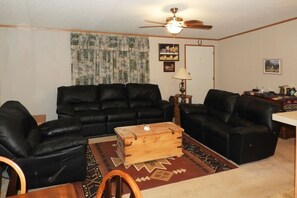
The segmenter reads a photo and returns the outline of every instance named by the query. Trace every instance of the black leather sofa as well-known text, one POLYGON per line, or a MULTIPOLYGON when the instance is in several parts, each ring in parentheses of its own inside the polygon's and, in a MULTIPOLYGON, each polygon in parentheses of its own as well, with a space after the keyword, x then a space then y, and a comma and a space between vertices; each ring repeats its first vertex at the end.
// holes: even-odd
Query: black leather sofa
POLYGON ((82 127, 78 118, 72 118, 61 120, 55 120, 44 123, 38 126, 35 120, 24 106, 19 101, 8 101, 0 107, 0 155, 11 159, 18 164, 25 174, 27 186, 28 189, 41 187, 76 181, 84 180, 86 175, 86 157, 87 139, 79 135, 82 127))
POLYGON ((277 122, 272 121, 272 114, 281 111, 281 105, 260 98, 238 94, 220 90, 210 89, 207 94, 203 104, 181 104, 180 108, 181 126, 190 136, 219 153, 237 163, 237 164, 241 164, 258 160, 271 156, 274 154, 277 143, 280 127, 277 122))
POLYGON ((168 121, 172 121, 173 115, 173 105, 167 101, 162 100, 160 91, 158 85, 150 84, 144 84, 130 83, 128 84, 110 84, 88 85, 64 86, 58 87, 57 100, 57 110, 58 118, 73 117, 78 117, 81 121, 83 129, 83 135, 87 137, 105 135, 114 133, 114 127, 123 126, 168 121))

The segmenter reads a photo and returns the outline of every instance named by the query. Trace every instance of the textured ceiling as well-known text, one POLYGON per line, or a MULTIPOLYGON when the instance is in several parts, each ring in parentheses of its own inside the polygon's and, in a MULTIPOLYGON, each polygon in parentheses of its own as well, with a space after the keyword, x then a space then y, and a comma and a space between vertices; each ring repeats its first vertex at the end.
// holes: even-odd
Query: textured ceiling
POLYGON ((139 26, 148 25, 153 25, 144 21, 149 20, 161 22, 165 22, 166 17, 172 16, 170 8, 175 7, 179 8, 177 15, 185 20, 200 20, 209 25, 214 25, 211 30, 184 29, 178 36, 181 37, 200 38, 219 39, 247 31, 276 23, 297 17, 297 0, 194 0, 137 0, 33 0, 0 0, 0 25, 12 25, 40 27, 59 29, 72 29, 103 32, 112 32, 164 36, 172 36, 163 28, 140 29, 139 26))

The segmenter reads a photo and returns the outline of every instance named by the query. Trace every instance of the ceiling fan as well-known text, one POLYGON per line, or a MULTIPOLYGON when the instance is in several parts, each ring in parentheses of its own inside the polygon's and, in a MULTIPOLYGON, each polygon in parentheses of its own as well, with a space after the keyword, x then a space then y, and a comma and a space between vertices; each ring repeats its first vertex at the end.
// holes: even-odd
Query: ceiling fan
POLYGON ((202 21, 197 20, 193 20, 183 21, 184 20, 180 17, 177 17, 176 14, 178 10, 178 8, 171 8, 170 10, 173 14, 173 16, 171 17, 166 18, 166 22, 165 23, 146 20, 144 21, 151 23, 160 24, 158 25, 142 26, 138 28, 149 28, 162 27, 166 27, 168 31, 174 35, 179 34, 182 30, 184 28, 200 29, 207 30, 211 29, 213 27, 210 25, 204 25, 202 21))

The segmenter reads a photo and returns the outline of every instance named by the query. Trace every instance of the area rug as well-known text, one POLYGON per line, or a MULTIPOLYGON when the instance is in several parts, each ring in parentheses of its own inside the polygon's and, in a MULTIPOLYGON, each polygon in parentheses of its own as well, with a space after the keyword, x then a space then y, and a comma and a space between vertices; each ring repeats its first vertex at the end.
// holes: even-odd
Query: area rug
POLYGON ((150 161, 143 163, 134 164, 129 166, 124 166, 122 162, 118 157, 116 153, 116 141, 103 142, 89 145, 87 155, 87 177, 85 181, 80 183, 85 197, 95 197, 99 185, 104 175, 108 172, 114 169, 118 169, 123 170, 131 175, 135 180, 141 190, 155 187, 172 183, 194 178, 229 170, 239 167, 204 146, 185 134, 183 136, 183 149, 184 155, 180 157, 175 157, 150 161))

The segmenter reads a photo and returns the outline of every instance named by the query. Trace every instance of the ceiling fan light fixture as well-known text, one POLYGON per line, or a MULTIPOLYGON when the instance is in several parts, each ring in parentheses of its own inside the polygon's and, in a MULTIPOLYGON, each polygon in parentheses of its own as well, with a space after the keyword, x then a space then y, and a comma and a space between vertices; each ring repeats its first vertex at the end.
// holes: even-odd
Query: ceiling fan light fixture
POLYGON ((179 34, 183 29, 183 21, 180 21, 172 20, 170 21, 166 24, 166 26, 167 30, 172 34, 179 34))

